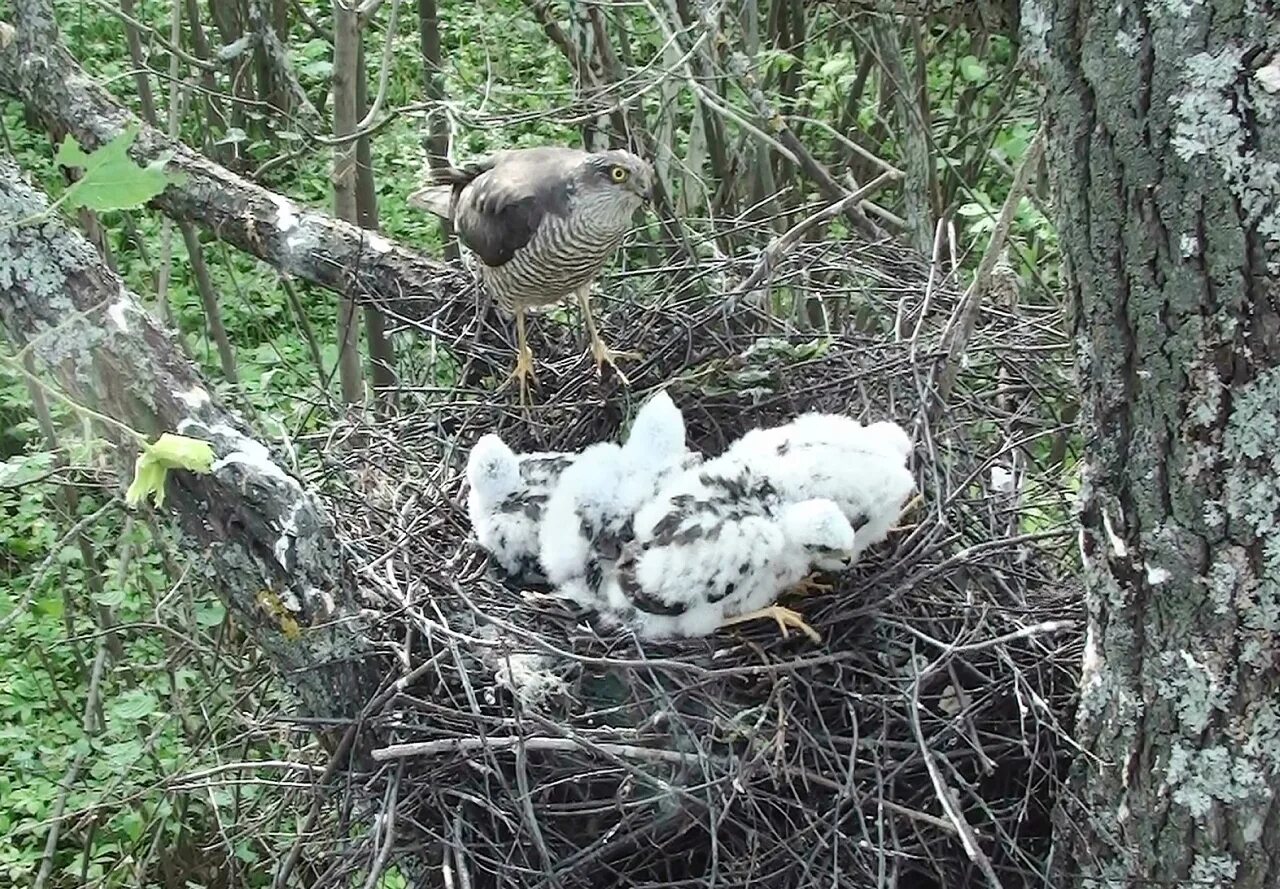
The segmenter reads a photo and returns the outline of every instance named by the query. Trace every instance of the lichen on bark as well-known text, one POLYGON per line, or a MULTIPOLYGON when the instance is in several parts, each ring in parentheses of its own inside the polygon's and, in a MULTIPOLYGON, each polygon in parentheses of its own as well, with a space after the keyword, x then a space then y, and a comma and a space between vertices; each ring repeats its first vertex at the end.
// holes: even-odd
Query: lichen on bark
POLYGON ((1067 0, 1027 22, 1044 43, 1052 167, 1082 392, 1082 421, 1089 446, 1079 508, 1089 627, 1077 732, 1081 745, 1062 819, 1062 886, 1167 884, 1196 880, 1264 889, 1280 879, 1280 756, 1273 703, 1280 694, 1280 604, 1277 598, 1280 461, 1273 457, 1280 416, 1280 351, 1276 267, 1280 238, 1280 110, 1252 74, 1273 55, 1279 30, 1273 2, 1251 14, 1241 2, 1108 3, 1067 0))

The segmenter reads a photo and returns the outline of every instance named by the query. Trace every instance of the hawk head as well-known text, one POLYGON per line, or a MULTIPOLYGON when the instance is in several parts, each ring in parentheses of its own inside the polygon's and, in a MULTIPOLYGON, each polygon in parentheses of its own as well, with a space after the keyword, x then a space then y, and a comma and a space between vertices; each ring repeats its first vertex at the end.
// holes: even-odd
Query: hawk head
POLYGON ((631 152, 619 149, 587 154, 582 169, 581 186, 588 190, 604 195, 611 195, 635 208, 652 200, 653 170, 650 164, 631 152))

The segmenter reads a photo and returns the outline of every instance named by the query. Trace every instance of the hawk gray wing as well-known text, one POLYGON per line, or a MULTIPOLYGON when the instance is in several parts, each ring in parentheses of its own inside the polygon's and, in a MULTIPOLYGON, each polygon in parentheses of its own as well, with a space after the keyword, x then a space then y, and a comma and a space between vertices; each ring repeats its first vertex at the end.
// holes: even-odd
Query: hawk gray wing
POLYGON ((453 214, 454 226, 462 242, 488 266, 499 267, 511 260, 515 253, 529 243, 546 214, 567 215, 573 188, 574 175, 586 154, 582 150, 559 147, 539 147, 498 152, 476 165, 477 172, 458 190, 453 214))

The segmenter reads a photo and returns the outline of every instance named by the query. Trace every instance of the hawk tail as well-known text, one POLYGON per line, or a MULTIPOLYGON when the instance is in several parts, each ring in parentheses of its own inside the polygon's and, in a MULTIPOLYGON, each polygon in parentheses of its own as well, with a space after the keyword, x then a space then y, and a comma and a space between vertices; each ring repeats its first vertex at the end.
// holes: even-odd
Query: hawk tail
POLYGON ((430 212, 447 219, 452 217, 454 201, 463 188, 492 166, 491 162, 482 161, 461 166, 445 166, 430 170, 426 185, 408 196, 407 202, 410 206, 430 212))
POLYGON ((453 194, 453 187, 446 185, 429 185, 410 194, 407 199, 407 204, 412 207, 430 212, 444 219, 448 219, 452 217, 453 194))

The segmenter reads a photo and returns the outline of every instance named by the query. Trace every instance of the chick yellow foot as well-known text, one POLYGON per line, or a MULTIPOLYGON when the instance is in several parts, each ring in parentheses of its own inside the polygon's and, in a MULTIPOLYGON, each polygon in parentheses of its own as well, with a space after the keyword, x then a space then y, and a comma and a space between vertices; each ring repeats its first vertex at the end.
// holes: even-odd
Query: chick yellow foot
POLYGON ((515 367, 507 379, 515 379, 520 389, 520 405, 526 405, 530 402, 528 388, 530 382, 536 383, 537 379, 534 370, 534 364, 532 350, 527 346, 518 349, 515 367))
POLYGON ((642 357, 639 352, 615 351, 611 349, 601 340, 597 338, 592 341, 592 352, 599 371, 603 375, 603 365, 608 364, 624 385, 629 386, 630 382, 626 376, 618 366, 615 359, 637 360, 642 357))
MULTIPOLYGON (((900 512, 900 518, 908 514, 925 501, 921 494, 917 493, 910 499, 900 512)), ((890 529, 890 533, 912 530, 918 526, 918 523, 897 525, 890 529)))
POLYGON ((773 605, 724 620, 722 625, 727 626, 757 619, 771 619, 776 622, 784 638, 789 635, 788 627, 797 629, 803 632, 816 643, 821 643, 822 639, 821 635, 804 621, 799 613, 782 606, 773 605))

